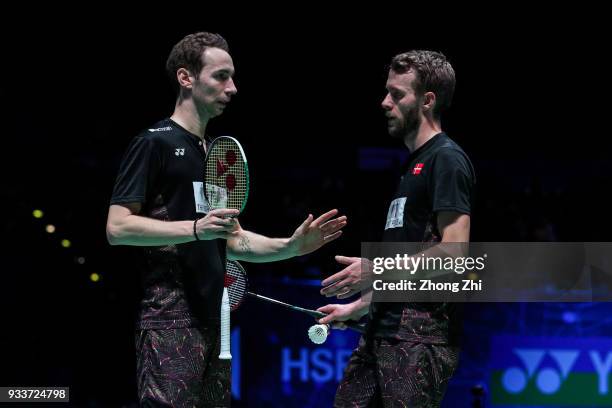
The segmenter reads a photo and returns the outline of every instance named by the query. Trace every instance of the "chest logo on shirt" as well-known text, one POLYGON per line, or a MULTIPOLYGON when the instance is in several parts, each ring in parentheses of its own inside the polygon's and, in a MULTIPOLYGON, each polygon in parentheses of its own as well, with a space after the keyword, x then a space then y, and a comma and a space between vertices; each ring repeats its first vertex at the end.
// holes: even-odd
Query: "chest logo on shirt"
POLYGON ((172 129, 172 127, 168 126, 166 127, 156 128, 148 129, 149 132, 160 132, 171 131, 172 129))
POLYGON ((175 155, 178 156, 184 156, 185 150, 184 148, 176 148, 175 151, 175 155))
POLYGON ((407 197, 402 197, 396 199, 391 202, 388 213, 385 228, 385 230, 395 228, 403 227, 404 209, 407 197))
POLYGON ((413 175, 419 175, 421 172, 424 166, 424 164, 422 163, 417 163, 413 169, 412 172, 413 175))

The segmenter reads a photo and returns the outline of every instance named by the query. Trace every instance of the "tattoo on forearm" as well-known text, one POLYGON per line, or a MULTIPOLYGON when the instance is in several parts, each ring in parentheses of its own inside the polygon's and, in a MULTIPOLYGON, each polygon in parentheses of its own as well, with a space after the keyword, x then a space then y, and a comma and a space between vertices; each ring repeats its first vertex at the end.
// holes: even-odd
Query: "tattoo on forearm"
POLYGON ((249 241, 248 237, 244 236, 242 237, 241 237, 239 242, 239 246, 242 251, 247 252, 251 251, 250 241, 249 241))

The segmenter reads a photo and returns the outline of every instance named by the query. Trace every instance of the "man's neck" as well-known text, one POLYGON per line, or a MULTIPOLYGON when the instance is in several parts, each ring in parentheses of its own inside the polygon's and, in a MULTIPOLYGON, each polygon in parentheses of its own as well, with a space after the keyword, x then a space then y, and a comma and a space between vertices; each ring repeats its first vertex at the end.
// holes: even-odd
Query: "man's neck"
POLYGON ((413 152, 423 145, 437 134, 441 132, 441 126, 440 122, 425 118, 423 118, 419 127, 415 131, 408 134, 404 139, 405 144, 411 152, 413 152))
POLYGON ((175 110, 170 118, 191 133, 203 139, 205 135, 207 124, 209 119, 205 114, 198 112, 192 100, 188 99, 183 100, 178 100, 175 106, 175 110))

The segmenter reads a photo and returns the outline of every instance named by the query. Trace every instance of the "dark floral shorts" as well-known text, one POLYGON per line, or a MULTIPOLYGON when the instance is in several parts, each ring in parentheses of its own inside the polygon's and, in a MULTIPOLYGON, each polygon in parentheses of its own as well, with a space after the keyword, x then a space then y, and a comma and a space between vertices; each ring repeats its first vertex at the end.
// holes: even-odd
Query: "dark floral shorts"
POLYGON ((190 407, 229 407, 231 399, 231 360, 219 360, 219 327, 211 328, 190 328, 137 330, 136 335, 137 365, 138 396, 141 407, 190 407))
POLYGON ((352 354, 337 391, 334 404, 336 408, 383 408, 407 407, 412 408, 425 407, 430 408, 439 407, 449 381, 458 364, 458 348, 444 345, 428 344, 395 340, 376 339, 366 342, 362 336, 358 347, 352 354))

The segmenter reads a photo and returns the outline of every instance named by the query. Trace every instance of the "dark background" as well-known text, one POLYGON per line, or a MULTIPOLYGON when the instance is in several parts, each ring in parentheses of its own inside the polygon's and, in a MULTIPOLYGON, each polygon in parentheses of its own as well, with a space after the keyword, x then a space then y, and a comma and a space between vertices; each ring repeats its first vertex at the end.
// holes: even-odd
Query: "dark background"
MULTIPOLYGON (((454 103, 442 126, 470 155, 477 172, 477 196, 472 223, 472 241, 607 241, 610 222, 605 215, 611 178, 610 139, 606 121, 604 27, 596 21, 597 12, 548 10, 536 15, 533 10, 507 15, 508 10, 489 10, 486 18, 444 20, 427 12, 393 11, 330 14, 319 10, 258 10, 267 17, 238 22, 230 10, 212 13, 176 7, 173 11, 158 8, 153 15, 110 13, 94 9, 77 17, 52 17, 39 22, 17 11, 4 15, 15 24, 2 28, 0 88, 2 118, 1 201, 3 246, 0 283, 3 330, 0 342, 0 385, 70 385, 73 403, 80 406, 123 406, 135 401, 133 317, 139 282, 130 249, 108 246, 104 232, 108 202, 120 160, 129 140, 142 129, 171 114, 175 99, 163 66, 173 44, 189 33, 201 30, 219 32, 228 40, 236 69, 237 95, 223 116, 210 123, 210 134, 236 136, 244 146, 251 172, 251 193, 242 226, 270 236, 288 236, 306 216, 337 208, 350 219, 343 238, 313 255, 281 263, 249 266, 252 280, 265 290, 267 282, 290 278, 318 280, 339 269, 333 260, 335 253, 358 257, 361 241, 378 240, 405 154, 402 144, 388 137, 381 105, 387 67, 393 55, 413 48, 442 50, 456 69, 457 85, 454 103), (45 211, 42 219, 32 218, 34 208, 45 211), (47 223, 57 226, 54 234, 45 233, 47 223), (72 240, 70 249, 59 245, 63 238, 72 240), (102 277, 98 283, 89 279, 94 271, 102 277), (189 13, 189 22, 179 17, 189 13)), ((472 323, 487 318, 471 314, 472 323)))

